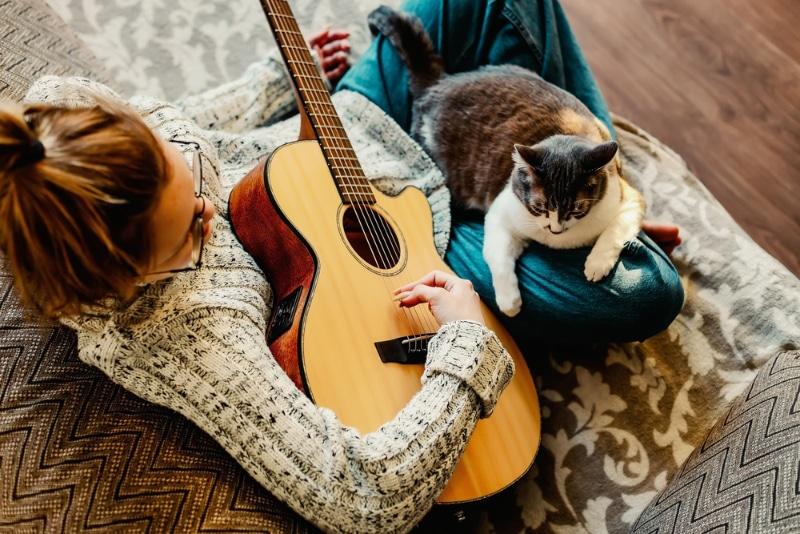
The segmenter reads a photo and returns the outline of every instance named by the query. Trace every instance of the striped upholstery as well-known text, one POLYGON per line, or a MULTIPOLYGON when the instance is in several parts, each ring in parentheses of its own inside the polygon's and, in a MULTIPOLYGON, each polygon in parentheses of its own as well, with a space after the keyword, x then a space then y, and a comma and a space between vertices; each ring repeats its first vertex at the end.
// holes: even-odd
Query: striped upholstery
POLYGON ((0 98, 11 100, 20 100, 27 90, 33 80, 45 74, 56 74, 91 75, 100 80, 108 78, 97 65, 93 54, 83 43, 49 7, 43 0, 0 0, 0 98))
POLYGON ((76 532, 99 527, 129 532, 182 532, 215 531, 304 532, 307 527, 289 510, 250 478, 213 440, 181 416, 138 399, 77 359, 75 335, 69 330, 51 325, 38 326, 24 318, 13 291, 11 277, 0 271, 0 532, 76 532))
POLYGON ((800 350, 780 352, 761 368, 753 383, 734 404, 729 413, 719 421, 703 443, 692 454, 677 475, 640 516, 634 527, 635 534, 647 534, 724 532, 731 533, 750 532, 759 533, 800 532, 800 350))

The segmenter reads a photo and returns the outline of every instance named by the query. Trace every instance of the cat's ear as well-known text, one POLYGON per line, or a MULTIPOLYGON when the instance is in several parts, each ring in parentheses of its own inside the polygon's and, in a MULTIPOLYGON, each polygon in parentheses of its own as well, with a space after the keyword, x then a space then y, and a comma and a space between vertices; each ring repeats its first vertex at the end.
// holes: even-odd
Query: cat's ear
POLYGON ((610 162, 617 153, 618 147, 617 143, 613 141, 609 141, 601 144, 592 149, 585 154, 581 161, 581 165, 585 172, 590 173, 598 170, 610 162))
POLYGON ((544 150, 539 148, 527 146, 515 143, 512 157, 515 163, 519 165, 529 165, 537 171, 542 167, 544 156, 544 150))

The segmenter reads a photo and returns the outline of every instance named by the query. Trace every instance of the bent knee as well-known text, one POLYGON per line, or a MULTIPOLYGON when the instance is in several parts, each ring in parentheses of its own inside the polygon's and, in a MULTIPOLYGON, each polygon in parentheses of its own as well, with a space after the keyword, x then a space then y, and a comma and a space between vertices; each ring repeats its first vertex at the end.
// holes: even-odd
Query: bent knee
POLYGON ((616 341, 641 341, 666 329, 678 315, 683 306, 685 297, 684 290, 679 274, 671 262, 657 254, 649 252, 645 266, 635 270, 617 269, 614 281, 615 290, 614 315, 619 321, 619 329, 616 341))

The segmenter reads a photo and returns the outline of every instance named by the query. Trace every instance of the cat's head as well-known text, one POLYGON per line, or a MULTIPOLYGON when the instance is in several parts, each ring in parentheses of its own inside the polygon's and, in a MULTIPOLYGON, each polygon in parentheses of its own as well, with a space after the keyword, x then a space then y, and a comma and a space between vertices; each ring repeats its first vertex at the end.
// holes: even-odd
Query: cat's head
POLYGON ((512 190, 542 228, 556 234, 566 231, 589 213, 593 206, 602 199, 609 179, 619 176, 619 165, 616 156, 618 147, 614 140, 598 144, 581 137, 569 135, 554 135, 532 146, 515 144, 512 155, 514 163, 511 179, 512 190))

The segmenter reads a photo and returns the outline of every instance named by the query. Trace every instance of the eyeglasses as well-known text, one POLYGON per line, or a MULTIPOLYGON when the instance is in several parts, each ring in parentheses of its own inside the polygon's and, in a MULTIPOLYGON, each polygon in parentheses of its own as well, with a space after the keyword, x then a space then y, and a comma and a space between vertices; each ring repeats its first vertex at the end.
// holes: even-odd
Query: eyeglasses
POLYGON ((182 268, 151 272, 148 275, 177 273, 190 271, 198 269, 202 264, 202 255, 204 244, 204 228, 203 215, 205 211, 205 198, 202 196, 203 192, 203 178, 200 145, 196 142, 171 139, 169 142, 192 147, 193 151, 192 158, 192 169, 194 184, 194 190, 195 198, 202 199, 202 210, 195 216, 191 230, 192 240, 192 250, 191 265, 184 268, 182 268))

